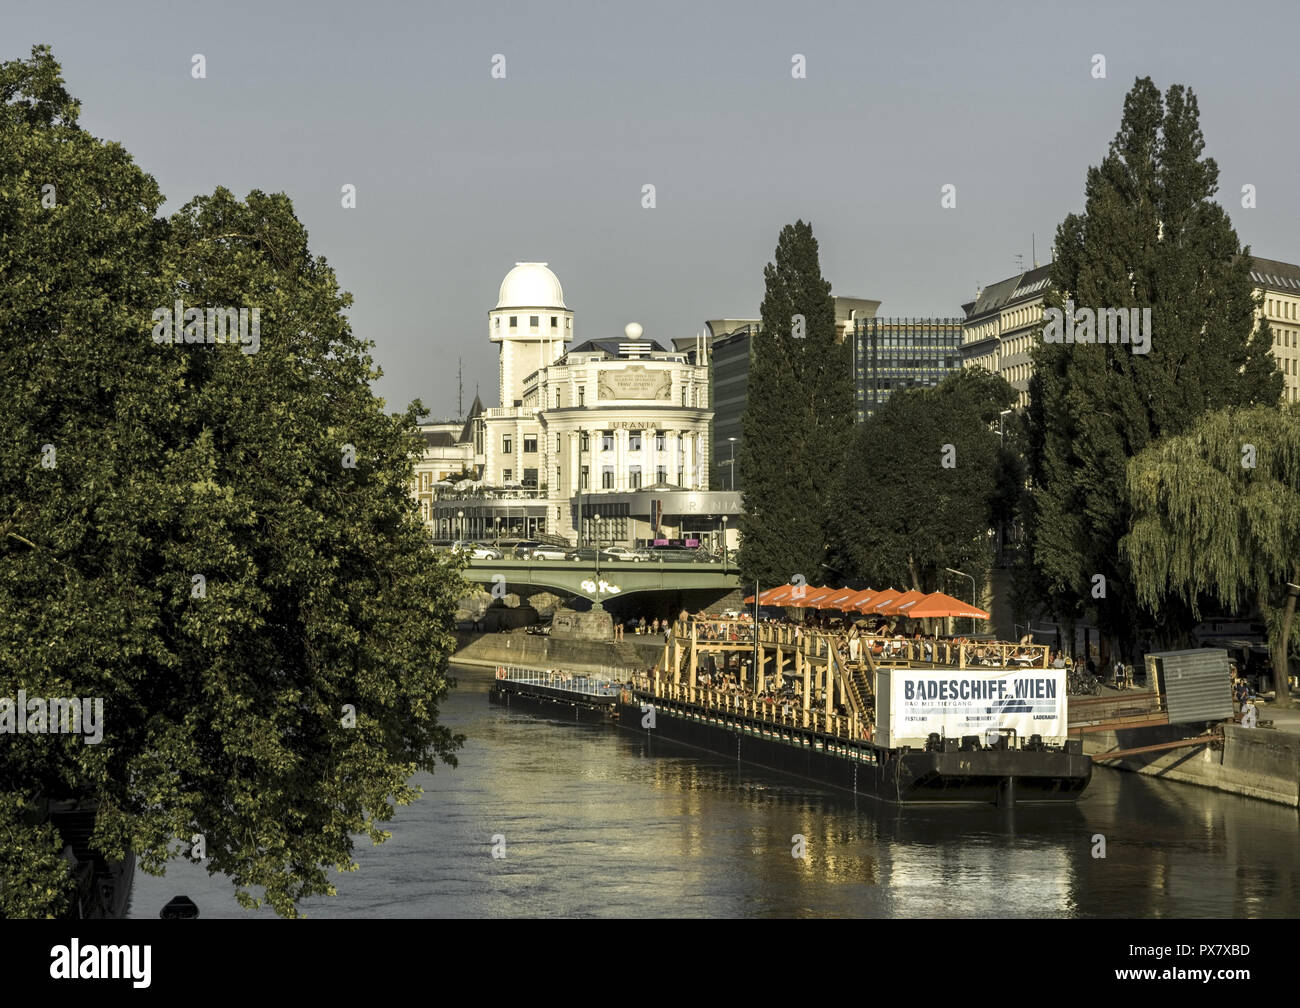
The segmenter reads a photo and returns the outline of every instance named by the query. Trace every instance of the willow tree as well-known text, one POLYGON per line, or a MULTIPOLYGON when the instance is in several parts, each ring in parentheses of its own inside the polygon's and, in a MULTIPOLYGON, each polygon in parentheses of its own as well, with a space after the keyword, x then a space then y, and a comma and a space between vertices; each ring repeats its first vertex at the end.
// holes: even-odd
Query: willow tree
POLYGON ((1255 407, 1246 409, 1228 408, 1205 416, 1185 434, 1160 440, 1131 460, 1127 472, 1128 503, 1133 515, 1131 530, 1120 544, 1135 576, 1134 587, 1140 601, 1157 613, 1173 599, 1190 607, 1198 619, 1205 599, 1216 599, 1236 611, 1253 601, 1264 616, 1268 627, 1279 705, 1290 706, 1287 651, 1300 635, 1295 613, 1300 587, 1300 411, 1255 407))

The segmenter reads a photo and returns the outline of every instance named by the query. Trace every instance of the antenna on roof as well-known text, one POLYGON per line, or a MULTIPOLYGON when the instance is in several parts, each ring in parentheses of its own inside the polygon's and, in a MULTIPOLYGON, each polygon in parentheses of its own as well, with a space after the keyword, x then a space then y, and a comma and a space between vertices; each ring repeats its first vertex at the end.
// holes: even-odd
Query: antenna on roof
POLYGON ((1023 253, 1017 253, 1013 255, 1013 259, 1019 272, 1024 272, 1024 258, 1023 253))
POLYGON ((458 357, 458 382, 457 413, 458 417, 463 421, 464 417, 463 402, 463 359, 458 357))
POLYGON ((1031 232, 1031 244, 1033 267, 1038 268, 1039 264, 1036 257, 1036 236, 1031 232))

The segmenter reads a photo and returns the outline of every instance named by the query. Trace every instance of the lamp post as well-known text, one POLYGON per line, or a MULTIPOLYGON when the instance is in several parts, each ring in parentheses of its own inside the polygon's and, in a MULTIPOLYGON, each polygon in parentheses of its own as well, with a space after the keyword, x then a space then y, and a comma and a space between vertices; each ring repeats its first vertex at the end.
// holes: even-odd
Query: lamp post
POLYGON ((464 512, 462 510, 457 512, 459 531, 459 536, 462 541, 465 539, 464 524, 464 512))
MULTIPOLYGON (((976 608, 976 589, 975 580, 972 575, 950 568, 944 567, 945 571, 969 578, 972 582, 972 606, 976 608)), ((973 635, 975 631, 975 617, 971 616, 971 631, 973 635)))
POLYGON ((597 584, 597 606, 600 606, 599 573, 600 535, 599 530, 600 514, 595 514, 592 519, 593 523, 593 530, 596 534, 595 559, 595 576, 597 584))
POLYGON ((730 490, 734 492, 734 476, 735 472, 734 445, 737 439, 734 437, 729 437, 730 457, 730 461, 729 465, 730 471, 730 490))
MULTIPOLYGON (((1000 566, 1003 561, 1004 529, 1001 517, 999 517, 998 525, 997 548, 997 562, 1000 566)), ((1008 409, 999 412, 999 420, 1000 448, 1005 449, 1005 439, 1004 420, 1005 416, 1015 411, 1008 409)))
POLYGON ((724 514, 721 518, 722 528, 722 554, 724 567, 723 572, 725 576, 727 570, 728 554, 728 545, 727 534, 728 516, 724 514))

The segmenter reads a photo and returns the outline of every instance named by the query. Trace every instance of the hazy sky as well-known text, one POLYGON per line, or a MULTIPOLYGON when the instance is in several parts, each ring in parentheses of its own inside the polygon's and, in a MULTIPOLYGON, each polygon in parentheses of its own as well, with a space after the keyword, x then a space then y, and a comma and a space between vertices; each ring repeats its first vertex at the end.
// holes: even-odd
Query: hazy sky
POLYGON ((496 353, 486 333, 502 276, 518 261, 548 261, 562 282, 578 340, 619 335, 630 320, 662 342, 697 332, 707 318, 756 315, 779 229, 797 218, 811 220, 834 292, 882 300, 880 315, 957 315, 979 286, 1010 275, 1036 233, 1039 260, 1046 262, 1058 220, 1081 207, 1085 170, 1103 157, 1135 76, 1191 86, 1198 95, 1208 152, 1220 166, 1220 195, 1242 239, 1263 257, 1300 261, 1300 140, 1295 125, 1300 4, 1196 2, 942 3, 785 2, 517 3, 38 2, 0 2, 0 59, 25 58, 34 42, 50 42, 92 134, 121 141, 168 195, 166 213, 221 184, 243 197, 252 188, 289 193, 311 240, 355 297, 352 319, 386 373, 377 387, 395 409, 418 396, 435 416, 456 412, 456 358, 464 357, 466 407, 478 381, 486 404, 496 405, 496 353), (1241 185, 1257 186, 1258 209, 1240 208, 1241 185), (344 183, 357 185, 357 209, 339 206, 344 183), (957 186, 957 209, 940 208, 942 185, 957 186), (206 80, 190 77, 194 53, 206 56, 206 80), (807 79, 792 79, 792 55, 806 56, 807 79), (657 186, 657 208, 641 208, 646 182, 657 186), (1106 56, 1106 79, 1090 75, 1095 52, 1106 56), (505 55, 506 79, 491 78, 492 57, 505 55))

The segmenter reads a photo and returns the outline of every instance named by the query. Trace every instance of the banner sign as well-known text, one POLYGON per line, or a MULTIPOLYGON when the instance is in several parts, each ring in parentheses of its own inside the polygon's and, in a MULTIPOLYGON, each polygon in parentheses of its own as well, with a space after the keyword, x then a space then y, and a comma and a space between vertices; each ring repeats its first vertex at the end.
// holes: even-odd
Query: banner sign
POLYGON ((1066 672, 1053 669, 1022 669, 999 671, 894 669, 890 669, 890 739, 924 739, 933 732, 948 738, 984 734, 992 729, 1013 728, 1022 739, 1037 734, 1049 739, 1067 736, 1066 672))

